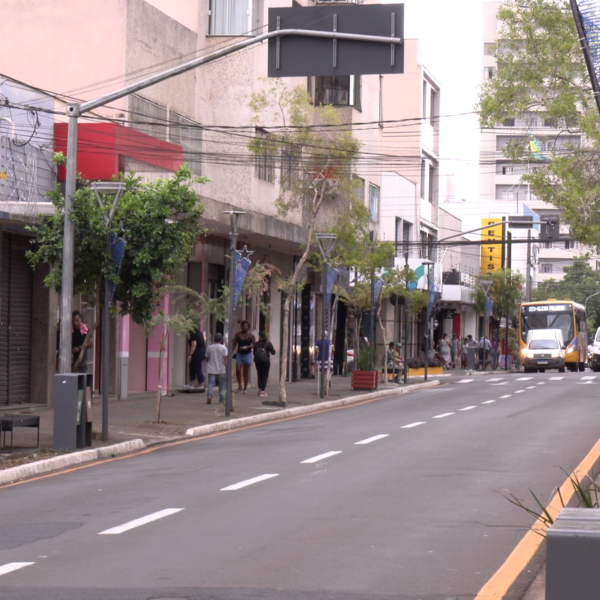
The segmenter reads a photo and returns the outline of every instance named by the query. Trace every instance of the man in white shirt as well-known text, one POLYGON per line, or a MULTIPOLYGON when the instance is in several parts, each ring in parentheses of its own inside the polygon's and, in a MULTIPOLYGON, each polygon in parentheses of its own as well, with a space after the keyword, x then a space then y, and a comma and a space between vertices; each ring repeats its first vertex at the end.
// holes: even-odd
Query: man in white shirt
POLYGON ((207 400, 207 404, 211 404, 214 386, 217 383, 219 392, 219 403, 225 402, 226 376, 228 357, 228 350, 223 344, 223 334, 217 333, 214 339, 214 343, 210 345, 206 351, 206 362, 208 378, 207 400))

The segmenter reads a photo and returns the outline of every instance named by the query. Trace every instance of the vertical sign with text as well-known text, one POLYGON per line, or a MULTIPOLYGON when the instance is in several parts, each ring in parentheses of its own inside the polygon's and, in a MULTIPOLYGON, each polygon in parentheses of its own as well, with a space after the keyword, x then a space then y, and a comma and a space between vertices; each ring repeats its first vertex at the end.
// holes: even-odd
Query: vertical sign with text
POLYGON ((502 246, 503 234, 503 228, 502 219, 482 219, 482 227, 487 227, 481 231, 482 246, 481 247, 481 272, 486 273, 492 273, 502 268, 502 246), (485 243, 487 242, 496 242, 494 243, 485 243))

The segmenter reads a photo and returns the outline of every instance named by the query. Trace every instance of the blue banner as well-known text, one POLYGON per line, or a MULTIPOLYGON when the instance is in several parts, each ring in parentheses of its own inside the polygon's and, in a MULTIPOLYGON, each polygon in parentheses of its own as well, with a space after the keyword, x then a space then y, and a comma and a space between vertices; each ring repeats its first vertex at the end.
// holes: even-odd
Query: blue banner
POLYGON ((486 321, 488 320, 490 315, 492 311, 493 304, 493 300, 489 298, 485 298, 485 304, 484 317, 486 321))
POLYGON ((377 305, 382 289, 383 285, 383 281, 379 279, 374 281, 372 287, 371 310, 375 315, 377 305))
POLYGON ((429 301, 428 310, 428 315, 431 315, 436 298, 436 295, 438 291, 438 286, 433 285, 435 286, 432 286, 429 292, 430 297, 429 301))
POLYGON ((333 290, 339 274, 338 270, 330 267, 327 271, 326 290, 326 296, 325 300, 326 304, 326 312, 325 327, 329 332, 330 323, 330 319, 331 299, 333 292, 333 290))
MULTIPOLYGON (((116 233, 111 233, 111 258, 110 260, 114 277, 118 277, 120 272, 124 255, 126 244, 125 239, 117 237, 116 233)), ((109 282, 109 307, 112 302, 115 289, 115 285, 113 282, 109 282)))
POLYGON ((234 279, 233 302, 233 309, 235 310, 239 301, 243 286, 252 261, 246 257, 241 258, 241 253, 236 250, 233 256, 234 268, 234 279))

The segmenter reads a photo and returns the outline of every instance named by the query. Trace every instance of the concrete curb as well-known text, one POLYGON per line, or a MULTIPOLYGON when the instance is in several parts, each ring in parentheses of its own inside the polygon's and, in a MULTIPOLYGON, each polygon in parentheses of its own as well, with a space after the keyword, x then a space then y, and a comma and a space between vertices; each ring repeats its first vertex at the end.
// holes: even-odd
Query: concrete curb
POLYGON ((0 485, 66 468, 84 463, 125 454, 147 447, 142 439, 135 439, 108 446, 87 450, 80 451, 30 463, 25 464, 2 470, 0 470, 0 485))
POLYGON ((347 406, 368 400, 391 396, 402 395, 414 391, 438 386, 440 382, 434 379, 433 381, 410 385, 394 389, 388 389, 379 391, 316 404, 285 409, 248 417, 234 418, 230 420, 190 428, 186 432, 187 436, 199 437, 221 432, 234 430, 252 425, 275 421, 291 417, 319 412, 325 410, 347 406))

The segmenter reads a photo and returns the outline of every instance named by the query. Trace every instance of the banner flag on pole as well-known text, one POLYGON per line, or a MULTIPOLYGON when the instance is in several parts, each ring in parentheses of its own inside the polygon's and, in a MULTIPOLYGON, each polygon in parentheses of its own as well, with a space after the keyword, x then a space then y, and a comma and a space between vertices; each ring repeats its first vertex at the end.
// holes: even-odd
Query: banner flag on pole
POLYGON ((239 301, 244 283, 252 261, 247 257, 242 257, 239 251, 235 250, 233 258, 234 264, 234 279, 233 302, 233 310, 235 310, 239 301))
POLYGON ((339 273, 337 269, 329 267, 327 271, 326 292, 326 296, 325 300, 326 304, 326 317, 325 326, 326 330, 329 330, 330 322, 330 317, 331 299, 333 292, 334 287, 338 277, 339 273))
POLYGON ((493 304, 493 300, 490 298, 485 298, 485 306, 484 317, 486 321, 488 320, 492 311, 493 304))
POLYGON ((373 294, 371 301, 372 301, 371 308, 372 313, 375 314, 380 295, 383 287, 383 282, 381 279, 377 279, 374 283, 372 288, 373 294))
MULTIPOLYGON (((111 244, 110 242, 111 250, 111 262, 113 274, 117 278, 121 268, 125 250, 126 242, 124 238, 118 238, 115 233, 110 234, 111 244)), ((115 283, 109 280, 109 305, 111 305, 115 289, 115 283)))
POLYGON ((430 296, 428 310, 428 315, 432 315, 431 314, 438 290, 438 286, 433 285, 430 290, 430 296))

